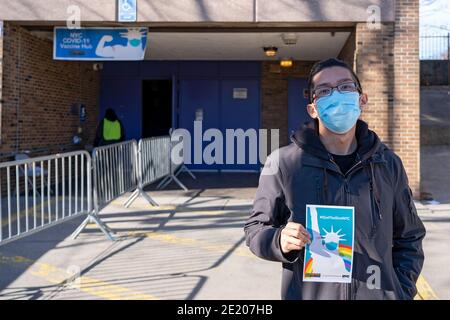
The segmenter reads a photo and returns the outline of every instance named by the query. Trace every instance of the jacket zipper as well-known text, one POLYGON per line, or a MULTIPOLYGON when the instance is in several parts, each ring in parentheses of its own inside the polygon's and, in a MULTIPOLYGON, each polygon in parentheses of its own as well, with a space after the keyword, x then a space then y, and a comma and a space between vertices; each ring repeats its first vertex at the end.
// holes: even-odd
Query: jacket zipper
MULTIPOLYGON (((350 201, 349 191, 348 182, 347 178, 345 176, 344 180, 345 204, 346 206, 349 205, 350 201)), ((352 283, 353 279, 351 279, 351 283, 347 283, 346 286, 346 300, 351 300, 352 288, 352 283)))
POLYGON ((343 174, 338 165, 332 158, 330 158, 330 162, 332 162, 338 169, 338 171, 345 179, 349 177, 352 172, 351 171, 363 162, 361 161, 359 161, 348 170, 346 174, 343 174))
POLYGON ((376 209, 375 202, 373 194, 373 182, 374 184, 373 180, 370 185, 370 196, 372 215, 371 213, 372 226, 371 231, 370 238, 372 238, 375 232, 376 226, 376 216, 375 218, 376 213, 376 209))
MULTIPOLYGON (((355 168, 363 162, 359 161, 348 170, 346 174, 343 174, 341 170, 335 161, 331 158, 330 157, 330 161, 338 168, 340 174, 343 176, 344 180, 345 205, 349 205, 350 201, 348 184, 348 180, 353 169, 355 168)), ((347 283, 345 287, 345 300, 352 300, 353 298, 352 291, 353 293, 353 279, 352 277, 351 282, 352 283, 347 283)))

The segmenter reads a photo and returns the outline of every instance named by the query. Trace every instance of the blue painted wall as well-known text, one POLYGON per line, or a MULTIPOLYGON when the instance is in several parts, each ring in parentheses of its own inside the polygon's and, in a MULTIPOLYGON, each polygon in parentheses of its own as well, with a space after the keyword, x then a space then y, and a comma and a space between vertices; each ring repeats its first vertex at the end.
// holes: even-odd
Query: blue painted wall
MULTIPOLYGON (((260 90, 261 62, 245 61, 144 61, 140 62, 105 62, 101 77, 100 112, 102 117, 106 108, 114 108, 124 125, 127 139, 140 139, 142 130, 142 80, 149 79, 172 79, 176 88, 174 96, 174 127, 186 128, 192 131, 196 108, 204 108, 204 117, 203 130, 213 127, 221 130, 241 128, 245 130, 249 128, 260 129, 260 90), (248 98, 244 100, 231 99, 233 88, 248 88, 248 98), (177 117, 175 110, 179 110, 177 117)), ((196 166, 196 169, 259 169, 259 165, 209 166, 196 166)))

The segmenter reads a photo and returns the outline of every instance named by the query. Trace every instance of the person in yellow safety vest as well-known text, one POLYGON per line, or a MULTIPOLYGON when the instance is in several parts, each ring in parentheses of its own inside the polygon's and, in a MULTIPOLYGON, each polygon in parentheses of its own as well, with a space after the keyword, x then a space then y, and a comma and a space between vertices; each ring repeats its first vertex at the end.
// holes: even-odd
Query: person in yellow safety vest
POLYGON ((94 144, 95 147, 99 146, 103 146, 120 142, 125 140, 124 128, 121 122, 118 118, 114 110, 110 108, 108 108, 105 113, 105 117, 99 124, 97 128, 94 144))

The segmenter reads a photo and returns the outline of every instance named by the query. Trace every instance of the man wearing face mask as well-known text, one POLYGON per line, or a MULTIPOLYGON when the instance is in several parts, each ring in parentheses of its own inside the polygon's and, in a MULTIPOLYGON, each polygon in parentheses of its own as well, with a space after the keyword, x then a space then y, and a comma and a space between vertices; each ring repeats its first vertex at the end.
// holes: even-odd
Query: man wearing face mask
POLYGON ((291 137, 292 143, 269 156, 261 175, 251 216, 245 224, 246 243, 254 254, 263 259, 281 262, 283 266, 281 295, 283 299, 413 299, 416 294, 416 283, 424 262, 422 243, 426 231, 417 214, 406 174, 400 158, 384 144, 380 140, 359 117, 368 100, 355 73, 341 60, 329 59, 315 63, 309 77, 310 104, 306 107, 313 120, 302 125, 291 137), (305 228, 307 204, 314 205, 352 206, 355 210, 355 225, 353 263, 351 283, 315 282, 302 282, 304 247, 310 240, 310 235, 305 228))

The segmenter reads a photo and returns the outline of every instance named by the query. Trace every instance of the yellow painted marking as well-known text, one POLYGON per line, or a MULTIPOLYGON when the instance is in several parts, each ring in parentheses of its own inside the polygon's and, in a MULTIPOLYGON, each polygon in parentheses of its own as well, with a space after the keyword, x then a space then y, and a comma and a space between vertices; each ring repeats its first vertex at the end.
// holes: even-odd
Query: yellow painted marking
POLYGON ((418 292, 416 297, 414 298, 417 300, 421 299, 422 300, 439 300, 438 296, 436 294, 432 288, 422 275, 420 275, 416 284, 418 292))
MULTIPOLYGON (((138 203, 134 202, 130 207, 131 208, 146 209, 151 211, 166 210, 176 210, 178 207, 175 205, 165 205, 153 206, 147 203, 138 203)), ((111 202, 112 205, 121 206, 124 204, 125 200, 121 199, 123 200, 116 199, 111 202)))
MULTIPOLYGON (((52 205, 56 202, 53 198, 50 202, 47 200, 42 204, 38 204, 36 207, 36 216, 37 218, 41 218, 41 214, 40 210, 43 205, 45 209, 49 204, 52 205)), ((11 212, 11 223, 15 222, 17 219, 17 212, 11 212)), ((31 207, 28 207, 28 211, 29 217, 33 217, 34 213, 33 210, 33 206, 29 206, 31 207)), ((26 213, 26 208, 19 211, 19 216, 25 217, 26 213)), ((4 227, 8 226, 8 219, 7 219, 2 223, 2 227, 4 227)), ((48 218, 48 212, 45 212, 45 214, 44 218, 48 218)), ((13 208, 16 209, 16 207, 13 208)))
MULTIPOLYGON (((48 212, 46 211, 48 206, 53 206, 57 203, 55 202, 58 201, 60 213, 59 211, 59 219, 62 219, 62 201, 63 197, 59 197, 57 198, 53 198, 50 200, 46 200, 42 203, 36 204, 36 217, 39 221, 41 218, 41 208, 44 207, 44 219, 48 219, 48 212)), ((34 212, 33 205, 28 207, 28 215, 31 220, 34 216, 34 212)), ((11 212, 11 224, 17 220, 17 212, 11 212)), ((19 214, 22 218, 26 218, 26 208, 19 210, 19 214)), ((2 227, 8 226, 7 212, 4 216, 5 221, 2 222, 2 227)), ((56 219, 56 212, 54 212, 53 207, 51 213, 52 219, 56 219)), ((65 206, 65 210, 68 210, 69 206, 66 202, 65 206)), ((84 203, 84 206, 87 210, 87 203, 84 203)), ((66 216, 64 217, 68 217, 67 212, 65 212, 66 216)), ((29 199, 29 202, 32 202, 32 199, 29 199)), ((13 208, 16 209, 15 203, 13 208)), ((67 195, 64 199, 68 199, 67 195)), ((71 207, 74 209, 74 206, 71 207)))
POLYGON ((200 216, 217 216, 221 215, 232 216, 238 216, 236 217, 243 216, 247 216, 250 214, 247 212, 236 211, 220 210, 215 210, 203 211, 200 207, 198 211, 194 210, 192 210, 196 208, 191 208, 188 210, 183 211, 182 207, 177 213, 186 214, 197 214, 200 216))
MULTIPOLYGON (((71 288, 105 299, 112 300, 158 300, 155 296, 148 294, 133 291, 125 287, 112 284, 106 281, 99 280, 86 276, 80 276, 73 281, 71 288)), ((22 263, 33 264, 31 268, 30 273, 35 276, 53 284, 62 284, 72 275, 64 270, 46 263, 37 262, 27 258, 19 256, 9 257, 0 256, 0 263, 22 263)))
MULTIPOLYGON (((209 251, 223 253, 228 251, 233 246, 229 244, 211 244, 206 242, 191 238, 179 237, 172 234, 165 233, 161 232, 130 232, 125 235, 125 237, 144 237, 161 242, 179 245, 186 246, 192 246, 209 251)), ((250 251, 248 248, 239 247, 234 250, 234 252, 236 255, 245 257, 256 258, 250 251)))

